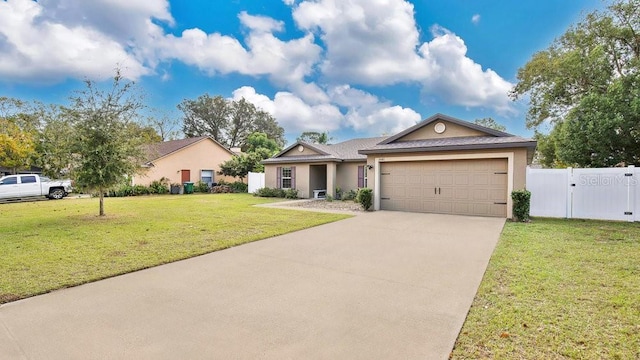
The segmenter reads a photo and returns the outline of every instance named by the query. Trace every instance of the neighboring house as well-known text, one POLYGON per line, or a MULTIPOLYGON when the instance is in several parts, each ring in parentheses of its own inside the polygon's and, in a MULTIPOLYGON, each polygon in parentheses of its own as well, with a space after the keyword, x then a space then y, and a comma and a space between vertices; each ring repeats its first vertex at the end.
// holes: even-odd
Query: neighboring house
POLYGON ((333 145, 320 145, 297 142, 272 158, 265 160, 265 182, 267 187, 296 188, 302 198, 312 197, 313 190, 326 189, 327 194, 334 195, 337 185, 344 190, 365 186, 374 190, 374 209, 505 217, 512 217, 511 191, 525 188, 526 166, 531 163, 536 145, 535 141, 481 126, 441 114, 437 114, 391 137, 381 138, 356 139, 333 145))
POLYGON ((151 145, 148 149, 148 160, 143 166, 146 170, 141 174, 134 176, 133 184, 149 185, 152 181, 167 178, 172 183, 196 182, 201 181, 210 185, 221 180, 229 182, 235 181, 235 178, 217 175, 220 169, 219 165, 233 157, 234 153, 209 136, 199 137, 168 141, 151 145))

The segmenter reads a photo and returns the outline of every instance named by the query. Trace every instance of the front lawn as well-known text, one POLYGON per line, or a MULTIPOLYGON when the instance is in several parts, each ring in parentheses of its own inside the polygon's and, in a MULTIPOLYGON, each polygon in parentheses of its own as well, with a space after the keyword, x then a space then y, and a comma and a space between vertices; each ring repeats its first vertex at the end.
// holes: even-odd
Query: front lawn
POLYGON ((531 223, 507 223, 451 356, 455 359, 640 359, 640 224, 556 219, 536 219, 531 223))
POLYGON ((274 202, 246 194, 195 194, 178 196, 153 196, 105 199, 106 217, 98 217, 98 199, 86 199, 0 204, 0 303, 7 302, 57 289, 67 287, 195 256, 241 244, 334 221, 348 217, 344 215, 253 207, 254 204, 274 202))

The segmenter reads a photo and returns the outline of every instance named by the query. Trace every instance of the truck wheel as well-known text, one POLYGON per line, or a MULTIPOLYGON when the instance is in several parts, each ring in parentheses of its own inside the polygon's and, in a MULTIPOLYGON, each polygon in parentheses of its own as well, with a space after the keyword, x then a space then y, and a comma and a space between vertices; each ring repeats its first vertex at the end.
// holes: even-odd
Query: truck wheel
POLYGON ((63 198, 65 195, 65 193, 63 189, 52 189, 49 194, 49 198, 58 200, 63 198))

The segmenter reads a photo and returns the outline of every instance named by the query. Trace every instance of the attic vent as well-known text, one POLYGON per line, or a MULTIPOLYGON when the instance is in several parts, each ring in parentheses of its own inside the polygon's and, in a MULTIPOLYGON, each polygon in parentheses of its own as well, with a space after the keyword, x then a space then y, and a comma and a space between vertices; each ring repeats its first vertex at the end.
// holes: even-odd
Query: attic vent
POLYGON ((434 126, 434 131, 439 134, 443 133, 446 129, 445 123, 439 122, 434 126))

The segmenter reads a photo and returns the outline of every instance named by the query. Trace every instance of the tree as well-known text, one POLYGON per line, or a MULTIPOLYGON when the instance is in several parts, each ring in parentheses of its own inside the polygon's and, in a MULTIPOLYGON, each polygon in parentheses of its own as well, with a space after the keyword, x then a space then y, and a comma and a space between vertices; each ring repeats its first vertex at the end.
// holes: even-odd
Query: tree
POLYGON ((500 124, 490 117, 486 118, 481 118, 474 120, 474 123, 485 127, 504 132, 505 130, 506 132, 506 128, 504 125, 500 124))
POLYGON ((285 145, 284 130, 271 115, 264 111, 257 109, 254 105, 243 98, 237 101, 227 100, 219 96, 213 97, 205 94, 194 100, 184 100, 177 108, 184 113, 183 122, 183 133, 188 137, 201 136, 205 135, 210 136, 228 148, 239 147, 245 150, 247 137, 254 132, 263 132, 281 146, 285 145))
POLYGON ((70 175, 72 165, 74 161, 72 150, 72 144, 75 137, 75 130, 72 122, 73 120, 68 111, 63 107, 55 105, 47 105, 40 104, 37 111, 38 116, 42 124, 36 149, 38 155, 35 164, 42 168, 43 174, 55 178, 66 176, 70 175))
POLYGON ((328 132, 324 132, 320 133, 321 132, 308 131, 310 132, 303 132, 297 139, 297 141, 320 144, 328 144, 328 142, 333 140, 333 138, 329 137, 328 132))
POLYGON ((155 116, 149 116, 146 122, 147 126, 154 128, 156 132, 160 137, 160 141, 177 140, 179 134, 178 127, 178 123, 177 119, 171 117, 165 113, 155 116))
POLYGON ((8 168, 15 174, 19 169, 31 166, 37 156, 36 147, 38 123, 38 119, 32 112, 27 103, 17 99, 4 97, 0 97, 0 165, 8 168))
POLYGON ((35 143, 33 134, 27 131, 20 129, 17 124, 11 120, 0 118, 0 165, 9 168, 13 174, 19 169, 30 166, 32 159, 36 153, 35 148, 35 143))
POLYGON ((143 107, 139 96, 134 91, 134 83, 123 80, 120 71, 116 70, 111 87, 108 91, 100 90, 94 82, 89 80, 85 81, 86 88, 78 92, 76 96, 71 98, 72 105, 67 110, 74 119, 76 135, 72 145, 73 154, 77 157, 74 172, 76 183, 81 186, 98 191, 100 199, 99 215, 104 217, 104 194, 107 189, 124 181, 139 170, 139 166, 144 158, 142 142, 132 131, 131 122, 137 118, 137 113, 143 107))
POLYGON ((535 54, 529 62, 518 71, 518 82, 510 94, 514 100, 527 95, 529 99, 527 122, 528 128, 537 128, 543 124, 549 124, 551 129, 550 135, 539 137, 549 143, 543 143, 545 162, 587 167, 596 166, 610 166, 620 163, 630 164, 636 162, 638 155, 637 114, 630 110, 635 106, 633 96, 637 96, 638 74, 640 65, 640 0, 617 0, 604 11, 596 11, 587 15, 584 20, 571 27, 547 49, 535 54))
POLYGON ((244 179, 249 172, 264 172, 264 167, 261 161, 274 155, 281 149, 274 140, 269 138, 263 133, 257 132, 247 136, 247 149, 245 153, 234 156, 233 158, 221 164, 219 174, 229 176, 237 177, 244 179))

